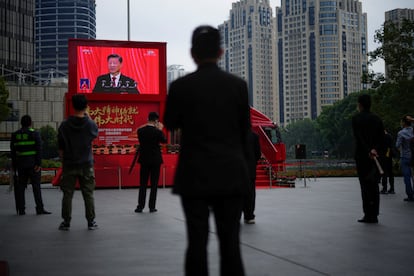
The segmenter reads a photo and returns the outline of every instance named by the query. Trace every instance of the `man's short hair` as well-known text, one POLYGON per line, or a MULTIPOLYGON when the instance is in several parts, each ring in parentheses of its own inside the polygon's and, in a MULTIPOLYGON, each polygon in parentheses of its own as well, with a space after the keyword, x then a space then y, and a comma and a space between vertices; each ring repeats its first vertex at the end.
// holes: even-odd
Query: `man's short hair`
POLYGON ((108 62, 110 58, 117 58, 121 64, 123 61, 123 60, 121 56, 117 54, 110 54, 109 56, 108 54, 107 60, 108 62))
POLYGON ((363 94, 358 97, 358 102, 362 107, 364 110, 369 111, 370 111, 371 105, 371 96, 368 94, 363 94))
POLYGON ((88 104, 88 102, 86 96, 83 94, 76 94, 72 96, 72 104, 73 108, 77 111, 82 111, 86 109, 88 104))
POLYGON ((407 116, 409 115, 404 115, 401 120, 402 122, 405 126, 409 126, 411 125, 411 121, 409 120, 407 116))
POLYGON ((192 38, 192 46, 191 50, 194 56, 200 59, 213 58, 218 57, 220 52, 221 46, 220 32, 215 28, 207 25, 203 25, 198 27, 193 31, 192 38))
POLYGON ((24 115, 23 117, 22 115, 21 122, 21 126, 23 127, 27 127, 31 126, 32 122, 32 120, 30 116, 28 115, 24 115))
POLYGON ((159 119, 159 114, 156 112, 150 112, 148 116, 148 121, 155 121, 159 119))

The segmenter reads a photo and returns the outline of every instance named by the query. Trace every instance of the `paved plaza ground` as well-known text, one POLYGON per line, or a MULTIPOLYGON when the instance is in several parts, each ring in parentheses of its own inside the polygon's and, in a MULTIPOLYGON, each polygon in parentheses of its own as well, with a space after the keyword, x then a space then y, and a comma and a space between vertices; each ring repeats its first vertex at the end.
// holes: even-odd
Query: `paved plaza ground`
MULTIPOLYGON (((381 195, 379 224, 363 224, 356 222, 362 215, 360 191, 357 178, 328 178, 308 179, 304 188, 304 180, 296 180, 296 188, 257 189, 256 225, 242 225, 241 230, 242 251, 246 273, 251 276, 280 275, 310 276, 321 275, 414 275, 414 203, 402 202, 405 196, 402 178, 398 177, 396 181, 396 195, 381 195)), ((26 192, 27 207, 25 216, 15 215, 13 194, 7 193, 8 186, 0 186, 0 259, 9 262, 11 276, 148 276, 183 275, 183 259, 186 243, 186 235, 183 215, 178 197, 171 194, 171 188, 159 188, 156 213, 149 213, 147 208, 142 214, 133 213, 137 202, 138 189, 98 189, 95 194, 98 231, 88 231, 84 214, 84 207, 80 191, 75 192, 72 224, 70 231, 62 232, 57 229, 60 222, 60 206, 62 194, 59 189, 43 183, 42 189, 45 208, 54 214, 42 216, 36 216, 31 186, 26 192)), ((218 250, 214 224, 212 222, 209 249, 210 276, 218 276, 218 250)))

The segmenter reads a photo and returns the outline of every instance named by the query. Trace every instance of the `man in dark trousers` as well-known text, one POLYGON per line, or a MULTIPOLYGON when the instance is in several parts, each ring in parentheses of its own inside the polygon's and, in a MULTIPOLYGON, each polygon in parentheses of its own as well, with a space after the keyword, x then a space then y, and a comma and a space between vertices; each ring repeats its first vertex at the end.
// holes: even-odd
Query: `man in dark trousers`
POLYGON ((70 227, 72 208, 72 200, 76 183, 78 180, 84 201, 85 209, 85 215, 87 222, 87 226, 89 230, 94 230, 98 228, 95 219, 94 190, 96 185, 93 164, 92 142, 98 135, 98 127, 86 112, 88 106, 88 102, 84 94, 77 94, 72 96, 73 115, 69 116, 66 120, 61 123, 58 130, 58 140, 59 152, 62 162, 62 178, 60 183, 60 187, 63 193, 62 204, 62 218, 65 220, 59 225, 59 230, 67 231, 70 227))
POLYGON ((209 212, 214 212, 220 251, 220 275, 243 276, 244 272, 240 247, 240 221, 244 198, 249 181, 249 176, 246 158, 247 135, 250 127, 250 117, 248 101, 248 91, 246 82, 240 78, 223 71, 218 67, 217 62, 223 52, 220 43, 220 35, 218 30, 210 26, 200 26, 193 31, 191 54, 198 67, 196 71, 174 81, 170 86, 166 104, 165 123, 168 130, 181 129, 182 139, 180 154, 174 181, 173 193, 180 195, 186 222, 188 241, 185 262, 185 275, 208 276, 207 247, 209 232, 209 212))
POLYGON ((384 130, 385 136, 384 135, 385 142, 384 140, 385 148, 385 153, 382 157, 381 163, 384 171, 384 173, 381 178, 381 182, 382 186, 381 194, 395 194, 394 185, 393 161, 394 156, 395 158, 395 144, 391 135, 391 134, 384 130), (387 182, 389 182, 390 188, 387 192, 387 182))
POLYGON ((414 135, 412 126, 412 122, 409 116, 404 115, 401 120, 401 125, 402 129, 398 132, 396 142, 396 146, 400 151, 400 165, 402 173, 405 186, 405 191, 408 197, 403 200, 409 202, 414 202, 414 192, 412 176, 412 155, 413 153, 410 146, 411 142, 414 138, 414 135))
POLYGON ((358 97, 358 107, 359 113, 352 118, 352 125, 355 142, 355 154, 356 166, 361 189, 364 217, 358 220, 358 222, 365 223, 378 223, 379 205, 379 189, 378 184, 380 176, 374 159, 379 158, 384 149, 384 129, 382 121, 379 117, 370 112, 371 104, 371 97, 367 94, 363 94, 358 97))
POLYGON ((137 83, 131 78, 121 73, 122 63, 123 65, 123 59, 120 55, 116 54, 111 54, 107 57, 108 69, 108 74, 100 75, 97 79, 93 91, 95 93, 113 93, 138 94, 139 92, 137 87, 137 83))
POLYGON ((247 142, 248 142, 248 164, 250 177, 250 181, 247 194, 245 198, 243 210, 244 220, 246 224, 255 224, 255 217, 254 210, 255 212, 256 184, 255 185, 256 178, 256 169, 257 163, 261 156, 261 150, 259 141, 259 137, 254 131, 249 131, 247 142))
POLYGON ((141 165, 140 172, 140 183, 138 199, 138 205, 134 212, 141 213, 145 207, 146 195, 148 181, 150 178, 150 184, 151 188, 149 200, 149 209, 151 213, 157 211, 156 204, 157 191, 160 173, 160 167, 163 162, 161 152, 160 143, 166 143, 167 141, 165 136, 162 130, 164 125, 159 120, 159 115, 155 112, 150 112, 148 116, 148 123, 137 130, 140 147, 139 145, 139 154, 138 161, 141 165))
POLYGON ((12 134, 10 146, 12 163, 12 169, 16 172, 17 170, 17 183, 14 183, 17 214, 20 215, 25 215, 25 191, 29 178, 31 183, 36 206, 36 211, 37 215, 52 214, 45 210, 43 204, 41 190, 41 162, 42 144, 39 132, 32 128, 32 119, 28 114, 21 117, 21 128, 12 134))

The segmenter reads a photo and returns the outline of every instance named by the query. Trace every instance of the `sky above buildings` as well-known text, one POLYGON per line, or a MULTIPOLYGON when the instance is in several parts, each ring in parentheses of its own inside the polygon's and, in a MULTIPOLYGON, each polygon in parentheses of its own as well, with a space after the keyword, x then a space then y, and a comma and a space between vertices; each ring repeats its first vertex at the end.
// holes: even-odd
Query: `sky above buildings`
MULTIPOLYGON (((190 40, 193 29, 199 25, 208 24, 216 27, 229 19, 229 12, 235 0, 154 0, 146 1, 130 0, 130 41, 139 41, 167 42, 167 65, 175 64, 182 65, 186 71, 193 71, 196 67, 190 56, 190 40)), ((128 40, 127 23, 127 0, 96 0, 97 39, 128 40)), ((367 13, 368 19, 368 50, 372 51, 379 45, 374 43, 375 30, 380 29, 383 23, 385 11, 400 8, 409 8, 414 9, 414 0, 361 0, 363 11, 367 13)), ((376 62, 372 68, 376 72, 384 72, 384 62, 376 62)), ((275 7, 281 5, 281 0, 270 0, 270 5, 275 16, 275 7)))

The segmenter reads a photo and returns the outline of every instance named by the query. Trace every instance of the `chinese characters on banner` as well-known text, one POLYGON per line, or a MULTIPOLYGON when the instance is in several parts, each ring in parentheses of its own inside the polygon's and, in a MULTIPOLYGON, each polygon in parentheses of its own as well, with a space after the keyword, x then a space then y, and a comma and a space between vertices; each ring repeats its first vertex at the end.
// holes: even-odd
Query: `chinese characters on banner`
POLYGON ((158 111, 158 104, 140 104, 140 106, 124 103, 90 103, 89 111, 88 112, 90 116, 96 123, 99 129, 99 135, 96 144, 102 145, 133 144, 137 144, 137 136, 136 131, 139 127, 147 122, 147 114, 151 111, 158 111))

